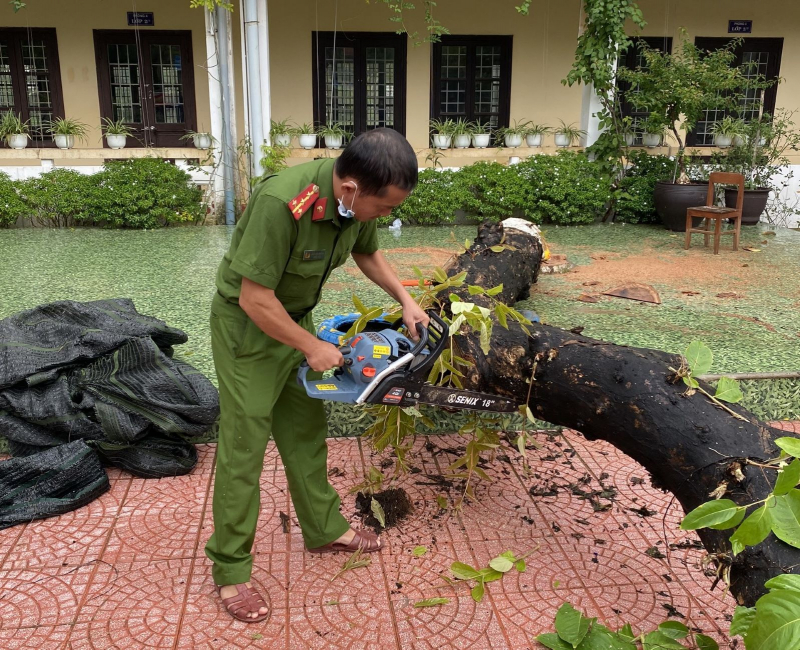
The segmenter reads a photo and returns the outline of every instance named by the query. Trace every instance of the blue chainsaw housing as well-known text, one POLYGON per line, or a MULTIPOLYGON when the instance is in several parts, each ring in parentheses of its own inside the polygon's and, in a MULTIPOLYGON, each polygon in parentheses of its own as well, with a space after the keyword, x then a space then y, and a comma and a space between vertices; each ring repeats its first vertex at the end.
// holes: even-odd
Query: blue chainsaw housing
MULTIPOLYGON (((404 335, 393 329, 385 329, 381 331, 364 331, 353 337, 341 350, 346 365, 334 371, 331 377, 309 381, 307 375, 310 369, 306 364, 301 365, 298 375, 298 382, 304 386, 308 395, 314 398, 340 402, 355 403, 369 385, 393 364, 405 358, 402 365, 408 367, 416 358, 411 352, 415 345, 404 335)), ((427 347, 418 353, 417 357, 429 354, 427 347)))

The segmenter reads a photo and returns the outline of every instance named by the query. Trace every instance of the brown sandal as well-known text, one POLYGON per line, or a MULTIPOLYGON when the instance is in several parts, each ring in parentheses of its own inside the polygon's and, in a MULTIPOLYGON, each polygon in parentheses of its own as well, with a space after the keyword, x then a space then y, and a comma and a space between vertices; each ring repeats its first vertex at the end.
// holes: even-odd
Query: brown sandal
POLYGON ((378 536, 366 531, 354 530, 355 534, 352 540, 347 544, 339 542, 332 542, 323 546, 312 549, 308 549, 309 552, 317 554, 340 552, 354 552, 360 549, 364 553, 376 552, 382 550, 382 542, 378 536))
MULTIPOLYGON (((249 619, 248 614, 258 612, 261 607, 270 608, 254 587, 247 587, 246 584, 236 584, 237 594, 228 598, 222 599, 222 603, 229 614, 238 620, 247 623, 255 623, 263 621, 270 615, 270 611, 263 615, 260 615, 249 619)), ((217 586, 218 593, 221 592, 222 586, 217 586)))

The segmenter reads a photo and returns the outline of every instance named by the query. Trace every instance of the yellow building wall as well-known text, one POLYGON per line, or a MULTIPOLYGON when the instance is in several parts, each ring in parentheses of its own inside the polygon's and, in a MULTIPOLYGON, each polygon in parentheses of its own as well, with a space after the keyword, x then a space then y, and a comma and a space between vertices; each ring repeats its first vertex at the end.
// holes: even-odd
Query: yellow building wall
MULTIPOLYGON (((511 119, 556 125, 561 118, 567 123, 580 121, 581 88, 566 88, 561 83, 572 63, 580 18, 580 0, 535 0, 529 16, 520 16, 514 8, 515 0, 441 0, 435 9, 435 17, 455 35, 493 34, 513 36, 511 96, 511 119)), ((312 122, 312 31, 373 31, 394 32, 396 23, 389 21, 391 14, 383 3, 360 0, 341 0, 337 3, 309 0, 282 2, 271 0, 269 6, 272 107, 274 120, 288 118, 297 123, 312 122)), ((428 124, 430 109, 431 46, 427 43, 417 46, 409 42, 407 62, 407 90, 406 135, 416 150, 428 147, 428 124)), ((425 33, 422 4, 417 2, 418 9, 406 12, 406 26, 409 32, 425 33)))
MULTIPOLYGON (((133 10, 132 3, 118 0, 92 0, 88 2, 68 2, 64 0, 35 0, 27 3, 26 7, 15 14, 7 3, 0 7, 0 27, 56 28, 56 33, 66 116, 81 120, 93 127, 86 142, 76 142, 75 148, 98 148, 103 146, 100 128, 100 109, 93 36, 93 29, 133 29, 127 25, 127 12, 133 10)), ((203 10, 189 8, 189 0, 171 0, 167 2, 157 2, 153 0, 136 0, 136 11, 154 13, 155 27, 142 27, 141 30, 192 30, 192 36, 197 124, 199 130, 210 130, 210 119, 207 75, 203 67, 207 59, 203 10)), ((234 30, 238 37, 238 23, 234 23, 234 30)))

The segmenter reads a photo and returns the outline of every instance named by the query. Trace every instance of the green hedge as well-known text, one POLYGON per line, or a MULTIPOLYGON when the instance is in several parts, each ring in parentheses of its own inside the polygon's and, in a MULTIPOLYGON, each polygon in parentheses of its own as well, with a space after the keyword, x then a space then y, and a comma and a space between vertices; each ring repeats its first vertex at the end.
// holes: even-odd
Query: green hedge
POLYGON ((675 161, 664 155, 651 155, 644 151, 638 149, 629 158, 630 167, 620 184, 622 194, 617 204, 615 220, 622 222, 633 223, 657 223, 661 220, 656 213, 653 197, 656 182, 664 180, 671 180, 675 169, 675 161))
POLYGON ((201 189, 192 183, 189 174, 172 164, 160 159, 143 158, 123 161, 109 161, 101 172, 90 175, 67 169, 55 169, 36 178, 20 181, 11 181, 5 174, 0 174, 0 226, 13 226, 20 217, 31 218, 36 225, 55 227, 90 226, 133 228, 154 228, 176 223, 197 222, 203 218, 206 210, 201 189))
POLYGON ((522 216, 536 223, 575 224, 592 223, 602 214, 609 198, 609 183, 601 178, 597 167, 581 152, 562 151, 555 155, 535 155, 515 165, 504 165, 492 162, 478 162, 455 171, 428 169, 421 171, 419 185, 408 199, 382 222, 387 223, 398 217, 405 223, 432 225, 452 222, 458 211, 483 220, 499 220, 512 216, 522 216))

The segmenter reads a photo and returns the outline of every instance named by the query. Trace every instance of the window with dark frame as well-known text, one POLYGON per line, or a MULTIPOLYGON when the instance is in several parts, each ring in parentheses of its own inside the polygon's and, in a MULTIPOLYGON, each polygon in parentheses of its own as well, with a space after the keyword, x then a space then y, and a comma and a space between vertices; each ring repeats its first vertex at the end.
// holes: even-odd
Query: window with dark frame
POLYGON ((364 32, 312 32, 313 90, 314 121, 316 125, 339 123, 353 136, 369 130, 382 127, 392 128, 405 135, 405 100, 407 36, 393 33, 364 32))
POLYGON ((447 35, 441 37, 441 41, 433 44, 432 61, 431 118, 442 120, 449 119, 476 122, 496 128, 509 126, 510 104, 512 36, 469 36, 447 35))
POLYGON ((94 36, 101 110, 101 117, 116 121, 122 121, 131 127, 134 133, 127 146, 147 146, 170 147, 187 146, 180 138, 196 128, 195 95, 190 31, 112 30, 95 30, 94 36))
MULTIPOLYGON (((634 70, 640 67, 646 70, 646 61, 641 49, 641 43, 653 49, 668 53, 672 53, 672 37, 640 37, 632 39, 632 43, 620 59, 617 65, 634 70)), ((635 97, 638 89, 625 82, 619 81, 618 86, 621 98, 620 106, 622 115, 631 117, 635 135, 634 145, 638 146, 642 145, 642 135, 638 127, 649 115, 649 110, 637 107, 635 97)))
POLYGON ((29 137, 34 147, 54 147, 54 141, 48 130, 49 122, 64 115, 64 110, 56 34, 56 30, 48 28, 0 28, 0 115, 10 111, 29 123, 29 137))
MULTIPOLYGON (((735 50, 735 65, 744 67, 745 74, 749 76, 763 75, 767 80, 776 80, 779 76, 783 42, 784 38, 746 38, 735 50)), ((755 120, 763 113, 774 114, 777 91, 777 84, 773 84, 770 88, 763 90, 747 90, 738 116, 747 121, 755 120)), ((713 146, 714 142, 713 128, 716 123, 730 114, 723 110, 708 110, 697 123, 694 130, 687 135, 687 146, 713 146)), ((696 37, 695 44, 698 48, 709 51, 721 48, 730 42, 732 38, 722 37, 696 37)))

